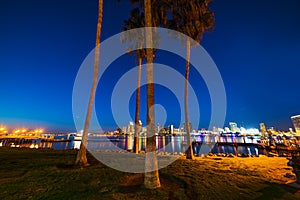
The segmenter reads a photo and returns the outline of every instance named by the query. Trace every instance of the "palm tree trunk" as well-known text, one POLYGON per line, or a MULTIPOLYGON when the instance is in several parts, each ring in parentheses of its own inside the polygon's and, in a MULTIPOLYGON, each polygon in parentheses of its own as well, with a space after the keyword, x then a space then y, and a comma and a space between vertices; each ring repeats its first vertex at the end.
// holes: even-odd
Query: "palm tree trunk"
POLYGON ((190 41, 191 40, 187 39, 187 47, 186 64, 185 81, 185 88, 184 101, 185 117, 185 121, 187 137, 187 142, 188 148, 186 152, 186 158, 189 159, 194 159, 194 157, 191 140, 190 133, 191 129, 189 121, 188 108, 188 86, 189 80, 190 62, 190 52, 191 46, 190 41))
POLYGON ((135 129, 134 148, 135 153, 138 154, 139 150, 139 137, 140 129, 141 129, 139 121, 140 115, 140 89, 141 75, 142 59, 140 56, 138 59, 138 76, 137 87, 136 100, 136 104, 135 121, 135 129))
POLYGON ((92 86, 89 100, 87 112, 84 127, 82 139, 81 143, 80 148, 77 154, 75 164, 78 165, 83 166, 88 165, 88 163, 86 153, 86 148, 88 136, 88 132, 90 124, 91 116, 94 103, 98 79, 99 58, 100 56, 100 41, 102 24, 103 8, 103 0, 99 0, 98 21, 97 25, 96 44, 95 54, 94 63, 94 69, 92 86))
MULTIPOLYGON (((154 189, 160 187, 160 183, 158 171, 158 165, 156 151, 156 146, 155 127, 154 122, 155 124, 154 107, 154 84, 153 61, 153 48, 146 48, 147 64, 147 137, 146 152, 145 167, 146 171, 150 170, 149 172, 145 172, 144 182, 144 186, 149 189, 154 189)), ((152 27, 151 0, 144 0, 145 14, 145 23, 146 27, 152 27)), ((151 47, 152 41, 152 31, 148 30, 145 31, 146 41, 146 47, 151 47)))

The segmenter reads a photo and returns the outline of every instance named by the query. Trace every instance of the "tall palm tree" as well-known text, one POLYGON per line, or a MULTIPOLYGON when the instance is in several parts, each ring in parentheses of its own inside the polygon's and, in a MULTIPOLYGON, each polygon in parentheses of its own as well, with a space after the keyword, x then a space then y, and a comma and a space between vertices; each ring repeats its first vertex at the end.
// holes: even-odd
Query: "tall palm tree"
MULTIPOLYGON (((146 50, 142 53, 145 53, 147 62, 146 73, 147 71, 147 135, 146 152, 145 169, 152 172, 145 172, 144 183, 145 187, 151 189, 160 188, 160 183, 158 171, 158 166, 156 154, 156 142, 155 131, 154 98, 154 79, 153 68, 154 48, 147 48, 152 46, 152 44, 158 42, 158 35, 147 29, 142 36, 146 38, 141 41, 146 41, 146 45, 144 44, 141 46, 146 46, 146 50)), ((150 27, 163 26, 167 24, 167 16, 164 5, 164 1, 158 0, 131 0, 131 4, 136 5, 144 11, 144 27, 150 27)))
POLYGON ((92 86, 88 105, 86 117, 84 126, 82 139, 79 151, 78 151, 75 162, 76 165, 84 166, 88 165, 88 163, 86 153, 86 148, 88 136, 88 132, 90 124, 91 116, 94 103, 95 99, 95 95, 97 86, 98 78, 98 72, 100 53, 100 46, 101 30, 102 26, 103 8, 103 0, 99 0, 98 5, 98 21, 97 26, 96 41, 96 45, 94 63, 94 68, 92 86))
MULTIPOLYGON (((149 169, 153 170, 145 173, 144 182, 145 187, 151 189, 159 188, 161 186, 160 183, 158 171, 158 164, 156 154, 156 146, 155 127, 154 98, 154 84, 153 61, 153 48, 146 48, 147 68, 147 124, 147 140, 146 151, 147 153, 145 162, 145 166, 146 170, 149 169)), ((152 27, 152 9, 151 0, 144 0, 145 25, 147 27, 152 27)), ((152 31, 147 29, 145 33, 146 41, 146 47, 152 46, 152 31)))
MULTIPOLYGON (((134 43, 135 47, 131 46, 127 48, 128 53, 134 53, 134 54, 138 59, 138 71, 136 99, 135 123, 135 132, 134 147, 134 151, 137 155, 138 154, 139 148, 139 133, 141 128, 139 120, 140 118, 140 92, 141 70, 143 60, 146 58, 146 49, 142 47, 146 44, 144 43, 145 37, 144 39, 145 34, 140 31, 135 31, 131 29, 146 27, 145 26, 145 19, 144 12, 139 9, 141 8, 137 7, 131 11, 129 19, 124 21, 124 25, 123 31, 131 30, 130 35, 127 31, 126 34, 123 34, 121 39, 124 43, 129 41, 134 43), (134 51, 130 50, 132 49, 137 49, 134 51)), ((155 47, 159 42, 159 36, 157 33, 153 33, 153 43, 155 47)), ((153 20, 159 20, 162 18, 155 18, 153 20)), ((153 54, 155 54, 156 49, 153 49, 153 54)))
MULTIPOLYGON (((208 5, 212 0, 172 0, 171 6, 172 20, 170 20, 170 28, 178 31, 183 33, 196 41, 200 43, 204 32, 213 29, 214 25, 214 13, 209 9, 208 5)), ((186 41, 186 50, 187 48, 186 61, 184 99, 185 121, 185 125, 187 136, 187 142, 189 146, 186 152, 186 159, 194 159, 194 157, 190 135, 191 128, 190 125, 188 111, 188 88, 190 65, 190 58, 191 42, 188 38, 186 41)))
MULTIPOLYGON (((129 47, 128 52, 130 53, 134 53, 138 59, 138 72, 137 83, 136 100, 135 121, 135 128, 134 147, 134 151, 137 155, 139 151, 139 133, 141 128, 139 123, 140 117, 140 93, 141 73, 142 63, 146 56, 146 50, 142 48, 144 44, 143 45, 144 38, 144 34, 141 35, 139 31, 132 31, 130 35, 126 34, 122 35, 123 36, 122 41, 135 41, 136 45, 136 47, 129 47), (131 51, 131 48, 136 49, 138 49, 134 51, 131 51)), ((132 29, 144 27, 144 13, 140 12, 140 8, 136 8, 131 11, 130 17, 129 19, 124 21, 124 25, 123 31, 131 30, 132 29)))
POLYGON ((144 50, 139 50, 141 51, 137 51, 136 53, 138 57, 138 70, 137 85, 136 100, 136 104, 135 121, 135 129, 134 146, 134 151, 137 155, 139 152, 139 134, 141 130, 140 119, 140 94, 141 76, 142 62, 145 57, 144 50))

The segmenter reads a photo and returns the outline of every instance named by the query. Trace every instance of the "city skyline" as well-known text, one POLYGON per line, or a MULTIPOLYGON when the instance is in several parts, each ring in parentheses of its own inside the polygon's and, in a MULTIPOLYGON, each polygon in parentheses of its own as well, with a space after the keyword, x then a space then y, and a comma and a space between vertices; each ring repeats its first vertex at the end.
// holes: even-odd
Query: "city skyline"
MULTIPOLYGON (((281 130, 276 127, 272 126, 266 126, 264 122, 259 123, 259 125, 253 127, 243 124, 239 124, 233 121, 230 121, 222 127, 213 126, 210 130, 205 127, 193 127, 190 122, 190 126, 192 131, 200 131, 225 132, 240 132, 241 130, 248 131, 254 130, 258 130, 262 133, 264 133, 268 130, 275 130, 281 132, 289 132, 293 131, 294 133, 299 134, 300 132, 300 115, 296 115, 291 117, 292 127, 290 127, 286 130, 281 130)), ((0 124, 0 134, 7 134, 16 133, 14 134, 29 132, 39 133, 48 132, 52 131, 46 130, 42 127, 27 127, 23 126, 17 127, 10 127, 4 124, 0 124)), ((103 130, 102 133, 111 131, 115 131, 119 129, 124 133, 134 133, 134 126, 135 126, 133 121, 129 121, 127 125, 125 124, 113 128, 109 130, 103 130)), ((159 130, 163 128, 170 128, 170 127, 178 129, 184 129, 186 123, 181 123, 180 126, 176 127, 172 124, 167 124, 161 125, 158 121, 155 125, 159 130)), ((146 128, 146 124, 142 124, 141 119, 139 124, 142 128, 142 130, 146 128)), ((90 132, 101 133, 100 131, 90 130, 90 132)), ((84 130, 77 130, 77 132, 81 132, 84 130)))
MULTIPOLYGON (((88 1, 78 0, 71 3, 67 1, 54 1, 46 0, 42 2, 35 0, 25 2, 18 0, 0 2, 1 26, 0 68, 1 72, 0 87, 1 94, 0 103, 0 124, 7 124, 8 126, 43 127, 48 130, 59 131, 75 131, 72 113, 72 91, 77 72, 83 60, 94 47, 97 17, 97 1, 88 1)), ((293 0, 287 4, 283 0, 277 1, 238 1, 230 0, 225 2, 213 1, 211 9, 215 12, 216 26, 214 30, 205 34, 201 43, 215 62, 222 76, 225 86, 227 98, 227 109, 226 124, 232 121, 251 127, 259 127, 259 123, 264 122, 269 127, 273 126, 281 130, 287 130, 293 126, 291 116, 300 114, 300 95, 298 91, 297 79, 300 72, 298 55, 300 51, 300 15, 298 11, 300 2, 293 0)), ((109 97, 114 85, 123 74, 135 66, 134 56, 124 55, 113 63, 105 74, 98 87, 96 102, 96 108, 98 116, 104 116, 100 120, 106 129, 114 129, 115 123, 106 105, 110 105, 109 97)), ((121 31, 123 20, 127 19, 132 8, 127 2, 118 3, 106 1, 104 5, 104 15, 102 41, 121 31)), ((198 128, 207 128, 211 114, 209 94, 203 80, 199 74, 194 73, 192 68, 191 75, 191 83, 194 87, 200 100, 201 120, 198 128)), ((157 102, 165 106, 167 111, 166 124, 180 124, 176 107, 177 103, 173 98, 172 93, 165 88, 156 86, 157 102)), ((184 74, 184 60, 174 57, 166 52, 158 51, 155 61, 170 66, 184 74)), ((145 98, 141 101, 141 120, 145 125, 145 98)), ((134 117, 134 104, 135 96, 133 95, 129 104, 130 113, 134 117)), ((145 86, 142 90, 142 97, 145 97, 145 86)))

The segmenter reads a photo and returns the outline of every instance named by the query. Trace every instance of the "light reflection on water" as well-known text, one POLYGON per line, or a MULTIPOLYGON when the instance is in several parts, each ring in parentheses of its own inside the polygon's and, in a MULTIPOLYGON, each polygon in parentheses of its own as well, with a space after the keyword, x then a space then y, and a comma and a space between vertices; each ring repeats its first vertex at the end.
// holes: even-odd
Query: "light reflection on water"
MULTIPOLYGON (((195 135, 197 136, 192 136, 192 140, 197 142, 193 144, 193 149, 196 154, 203 154, 203 143, 208 144, 215 144, 216 142, 227 143, 244 143, 244 145, 237 146, 233 145, 215 145, 208 149, 208 151, 204 153, 205 154, 209 152, 215 153, 250 154, 250 155, 261 154, 257 148, 256 144, 260 137, 245 137, 225 136, 203 135, 195 135)), ((90 136, 88 140, 88 150, 132 150, 134 143, 134 136, 90 136)), ((170 135, 166 136, 156 136, 157 146, 158 152, 180 153, 184 153, 187 148, 187 140, 186 136, 177 136, 170 135)), ((40 148, 51 148, 60 150, 75 149, 79 149, 81 141, 70 140, 72 141, 48 142, 43 142, 40 140, 31 140, 33 141, 20 143, 20 147, 26 147, 30 148, 33 144, 40 148)), ((145 150, 146 141, 146 137, 139 137, 139 150, 145 150)), ((66 140, 68 136, 56 136, 55 139, 60 139, 64 138, 66 140)), ((2 140, 2 142, 6 142, 2 140)))

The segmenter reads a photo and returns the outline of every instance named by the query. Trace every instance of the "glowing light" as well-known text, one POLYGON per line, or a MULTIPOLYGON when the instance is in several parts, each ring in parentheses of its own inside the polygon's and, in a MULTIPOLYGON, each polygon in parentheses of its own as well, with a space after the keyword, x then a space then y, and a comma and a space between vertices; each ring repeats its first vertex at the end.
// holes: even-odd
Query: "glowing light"
POLYGON ((22 129, 22 133, 25 133, 27 130, 26 129, 22 129))
POLYGON ((14 133, 19 133, 20 131, 21 130, 18 130, 14 131, 14 133))
POLYGON ((2 126, 0 129, 0 131, 4 131, 5 130, 2 126))

